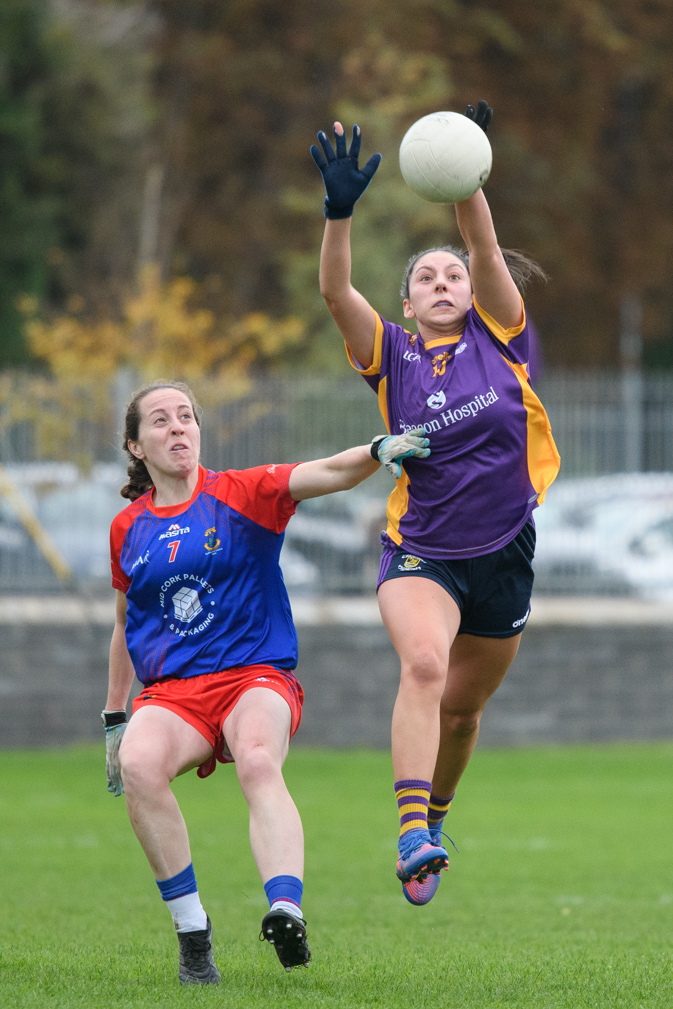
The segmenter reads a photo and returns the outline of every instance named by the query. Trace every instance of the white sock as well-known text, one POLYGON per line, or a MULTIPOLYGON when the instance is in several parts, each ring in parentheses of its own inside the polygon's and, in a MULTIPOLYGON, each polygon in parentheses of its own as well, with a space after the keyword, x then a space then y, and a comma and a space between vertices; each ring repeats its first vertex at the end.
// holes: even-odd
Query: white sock
POLYGON ((207 915, 203 908, 198 891, 169 900, 165 902, 172 916, 176 932, 184 932, 207 929, 207 915))
POLYGON ((281 910, 292 915, 297 918, 302 918, 301 908, 291 902, 280 899, 273 902, 270 910, 281 910))

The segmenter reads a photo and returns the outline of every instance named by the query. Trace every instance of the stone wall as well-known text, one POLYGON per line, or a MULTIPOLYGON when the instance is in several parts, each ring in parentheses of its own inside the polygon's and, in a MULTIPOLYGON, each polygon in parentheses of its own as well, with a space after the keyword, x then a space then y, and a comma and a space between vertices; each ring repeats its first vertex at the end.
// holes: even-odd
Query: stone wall
MULTIPOLYGON (((525 745, 552 742, 577 742, 673 738, 673 607, 620 600, 539 600, 536 604, 517 657, 503 685, 490 703, 482 723, 481 745, 525 745)), ((108 652, 113 619, 112 602, 58 597, 0 599, 0 747, 48 746, 102 738, 99 715, 105 700, 108 652)), ((378 616, 374 599, 294 600, 293 604, 300 640, 299 676, 306 693, 303 723, 295 742, 313 745, 387 747, 399 664, 378 616)))

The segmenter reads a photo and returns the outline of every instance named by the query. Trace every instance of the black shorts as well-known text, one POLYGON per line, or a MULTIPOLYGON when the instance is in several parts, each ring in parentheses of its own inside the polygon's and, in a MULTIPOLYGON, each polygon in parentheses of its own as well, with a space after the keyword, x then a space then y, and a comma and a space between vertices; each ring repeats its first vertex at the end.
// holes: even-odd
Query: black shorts
POLYGON ((504 638, 518 635, 525 627, 530 611, 530 602, 534 577, 532 566, 536 536, 534 522, 530 518, 517 536, 508 544, 496 551, 473 558, 436 560, 417 557, 400 548, 384 535, 382 539, 384 546, 377 588, 385 581, 396 578, 410 578, 421 577, 432 580, 444 588, 455 601, 461 612, 461 622, 458 632, 487 637, 504 638))

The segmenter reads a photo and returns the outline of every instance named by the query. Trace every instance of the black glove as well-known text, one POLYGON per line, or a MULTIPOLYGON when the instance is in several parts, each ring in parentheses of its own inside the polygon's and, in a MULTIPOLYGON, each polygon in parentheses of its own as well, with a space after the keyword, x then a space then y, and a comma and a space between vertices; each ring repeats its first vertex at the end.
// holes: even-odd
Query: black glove
POLYGON ((379 165, 382 155, 377 153, 372 156, 362 170, 358 169, 358 159, 361 143, 361 132, 359 126, 353 125, 353 138, 347 154, 345 132, 339 135, 335 129, 336 155, 327 136, 322 130, 317 134, 324 156, 316 145, 311 145, 310 152, 323 178, 327 195, 324 206, 324 216, 329 219, 342 219, 352 216, 355 203, 368 186, 379 165))
POLYGON ((477 109, 471 104, 467 106, 464 114, 473 121, 486 133, 491 122, 493 114, 493 110, 484 99, 478 101, 477 109))

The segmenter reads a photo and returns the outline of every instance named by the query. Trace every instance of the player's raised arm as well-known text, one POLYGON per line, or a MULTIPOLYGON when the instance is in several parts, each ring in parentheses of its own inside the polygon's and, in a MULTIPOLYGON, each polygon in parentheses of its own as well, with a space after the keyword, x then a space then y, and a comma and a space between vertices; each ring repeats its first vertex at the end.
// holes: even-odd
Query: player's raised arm
MULTIPOLYGON (((505 329, 519 326, 524 318, 520 295, 510 274, 499 246, 490 210, 484 192, 480 189, 469 198, 455 205, 458 226, 469 254, 470 275, 475 299, 482 308, 505 329)), ((464 113, 487 133, 492 117, 492 110, 484 100, 480 100, 477 107, 469 105, 464 113)))
POLYGON ((382 463, 397 480, 402 476, 401 461, 408 457, 426 458, 430 455, 429 440, 425 437, 421 427, 402 434, 378 437, 369 445, 354 447, 331 457, 300 464, 293 469, 289 481, 289 490, 293 500, 298 501, 352 488, 374 473, 382 463))
POLYGON ((311 153, 322 175, 326 190, 324 210, 326 224, 320 263, 320 290, 333 317, 349 348, 360 364, 369 367, 373 359, 376 318, 373 310, 365 298, 351 284, 351 267, 350 229, 354 205, 369 184, 381 160, 381 154, 374 154, 362 169, 357 166, 362 134, 357 125, 353 127, 353 139, 347 152, 343 125, 334 123, 336 154, 325 133, 319 132, 318 137, 322 150, 315 145, 311 146, 311 153))
POLYGON ((509 271, 498 243, 489 207, 482 189, 465 201, 456 204, 456 214, 459 228, 469 254, 470 274, 475 299, 486 312, 505 329, 516 327, 523 322, 523 311, 521 297, 509 271))

